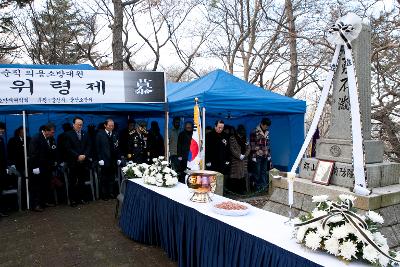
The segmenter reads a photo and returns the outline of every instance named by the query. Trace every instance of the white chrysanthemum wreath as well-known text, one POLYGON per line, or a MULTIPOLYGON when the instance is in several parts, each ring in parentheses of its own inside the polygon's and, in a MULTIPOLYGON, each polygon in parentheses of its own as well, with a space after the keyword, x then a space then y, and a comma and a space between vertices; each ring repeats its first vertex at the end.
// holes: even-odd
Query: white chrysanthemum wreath
POLYGON ((364 260, 375 266, 391 266, 398 265, 400 261, 400 252, 396 252, 389 250, 386 239, 378 230, 378 224, 383 224, 384 220, 381 215, 373 211, 368 211, 364 216, 357 214, 357 210, 353 206, 356 197, 349 195, 340 195, 337 201, 330 201, 327 195, 313 196, 313 202, 317 203, 317 207, 312 212, 295 219, 295 237, 298 242, 313 250, 319 249, 327 252, 348 261, 359 259, 364 260))

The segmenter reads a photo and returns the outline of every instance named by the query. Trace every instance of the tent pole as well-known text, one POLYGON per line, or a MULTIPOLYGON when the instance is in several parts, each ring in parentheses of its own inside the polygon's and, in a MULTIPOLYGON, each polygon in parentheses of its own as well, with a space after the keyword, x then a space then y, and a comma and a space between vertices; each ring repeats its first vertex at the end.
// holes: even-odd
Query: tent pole
POLYGON ((24 151, 24 160, 25 174, 26 192, 27 209, 29 210, 30 209, 29 192, 28 170, 27 155, 27 136, 26 117, 26 112, 27 111, 23 110, 23 131, 24 151))
POLYGON ((168 131, 169 121, 169 112, 167 111, 165 111, 165 118, 164 133, 164 137, 165 155, 166 161, 169 161, 169 135, 168 131))
POLYGON ((205 136, 205 129, 206 127, 205 122, 206 110, 204 106, 202 109, 202 137, 203 141, 202 142, 202 164, 201 169, 204 170, 205 168, 205 136))

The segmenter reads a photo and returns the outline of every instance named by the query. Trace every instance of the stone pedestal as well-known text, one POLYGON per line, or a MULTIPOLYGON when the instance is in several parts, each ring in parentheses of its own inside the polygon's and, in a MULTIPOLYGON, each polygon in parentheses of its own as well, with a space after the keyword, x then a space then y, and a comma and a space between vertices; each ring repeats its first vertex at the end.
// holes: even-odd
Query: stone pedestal
MULTIPOLYGON (((400 163, 382 162, 380 163, 366 164, 366 176, 368 188, 373 188, 386 186, 391 185, 399 184, 400 172, 400 163)), ((331 177, 330 184, 344 187, 349 189, 354 187, 354 180, 353 167, 351 163, 335 162, 334 165, 334 169, 331 177)), ((312 180, 314 176, 318 161, 318 159, 314 158, 306 158, 301 161, 300 167, 300 171, 299 175, 300 177, 308 180, 312 180)))
MULTIPOLYGON (((317 139, 316 156, 317 159, 328 160, 337 162, 341 162, 352 163, 352 141, 343 139, 317 139)), ((384 147, 382 141, 376 140, 364 140, 365 159, 365 163, 378 163, 383 161, 384 147)))

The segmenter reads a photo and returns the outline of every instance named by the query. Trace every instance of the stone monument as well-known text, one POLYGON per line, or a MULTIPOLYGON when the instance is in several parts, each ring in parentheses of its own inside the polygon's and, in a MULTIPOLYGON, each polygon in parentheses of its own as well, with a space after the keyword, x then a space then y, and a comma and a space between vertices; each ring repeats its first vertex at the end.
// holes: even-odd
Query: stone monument
MULTIPOLYGON (((290 210, 295 217, 302 212, 311 211, 315 206, 311 201, 312 195, 328 194, 332 199, 340 194, 349 194, 356 195, 352 191, 354 184, 354 178, 352 162, 352 144, 351 127, 350 104, 346 70, 344 60, 344 52, 341 51, 333 83, 332 96, 331 126, 326 137, 317 141, 316 158, 303 158, 299 166, 300 172, 294 183, 294 202, 292 211, 287 205, 288 198, 287 183, 286 179, 272 179, 272 191, 271 196, 264 209, 287 216, 290 210), (318 160, 327 160, 334 161, 334 169, 329 186, 312 183, 318 160)), ((361 114, 363 139, 365 157, 367 186, 373 192, 368 196, 357 196, 356 207, 362 210, 374 210, 380 213, 385 218, 385 223, 381 231, 388 239, 389 246, 400 250, 400 163, 383 162, 383 142, 378 140, 371 140, 371 31, 369 25, 364 25, 358 38, 352 42, 353 57, 355 66, 361 114)))

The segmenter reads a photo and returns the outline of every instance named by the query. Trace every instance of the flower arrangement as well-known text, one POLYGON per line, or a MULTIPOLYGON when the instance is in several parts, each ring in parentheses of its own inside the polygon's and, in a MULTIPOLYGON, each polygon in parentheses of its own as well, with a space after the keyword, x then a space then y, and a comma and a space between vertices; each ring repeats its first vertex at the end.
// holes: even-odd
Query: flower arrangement
POLYGON ((352 206, 356 196, 342 194, 337 201, 330 201, 327 195, 315 196, 311 200, 316 203, 316 208, 310 213, 296 218, 294 223, 295 229, 295 236, 298 242, 313 250, 320 249, 341 258, 346 261, 361 259, 366 261, 375 266, 391 266, 398 265, 400 261, 400 252, 390 251, 386 239, 378 230, 378 225, 383 224, 384 220, 381 215, 373 211, 369 211, 364 215, 356 214, 357 210, 352 206))
POLYGON ((178 182, 177 174, 174 170, 170 168, 169 162, 164 160, 164 157, 161 156, 157 158, 153 158, 153 164, 150 165, 145 163, 140 164, 129 162, 126 166, 122 168, 122 171, 126 177, 133 178, 142 178, 144 183, 149 184, 155 185, 161 187, 170 187, 176 185, 178 182))

